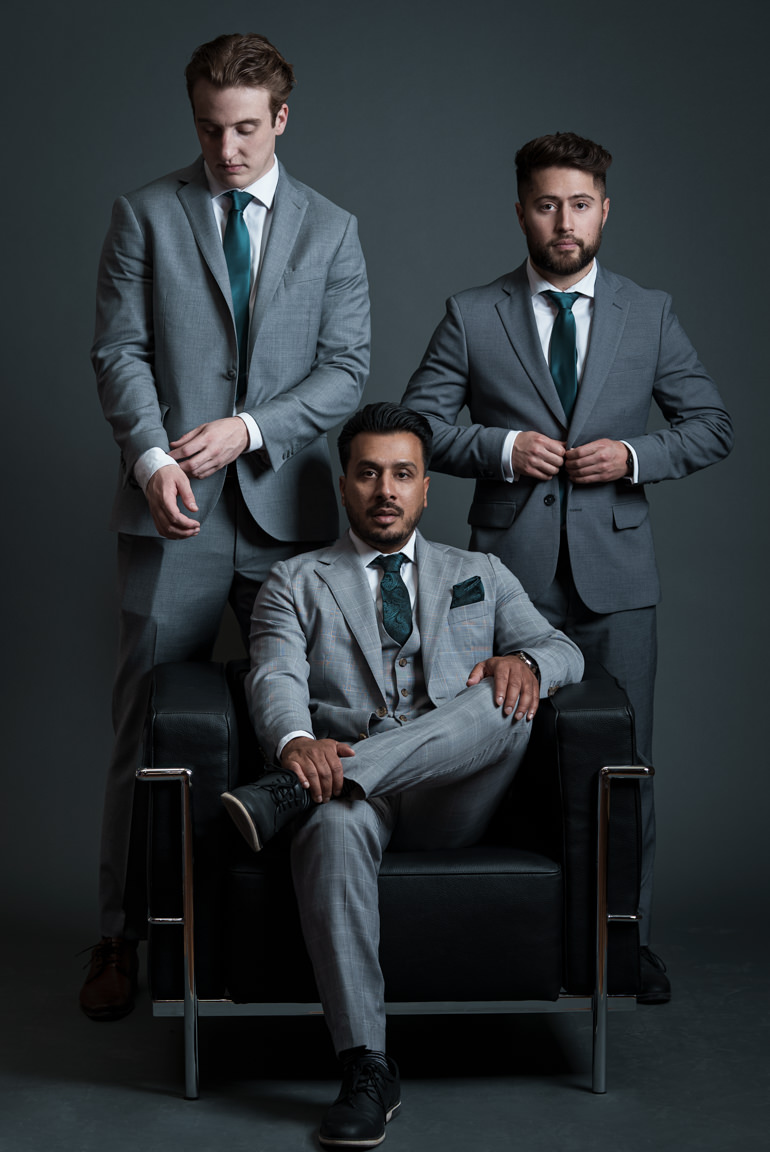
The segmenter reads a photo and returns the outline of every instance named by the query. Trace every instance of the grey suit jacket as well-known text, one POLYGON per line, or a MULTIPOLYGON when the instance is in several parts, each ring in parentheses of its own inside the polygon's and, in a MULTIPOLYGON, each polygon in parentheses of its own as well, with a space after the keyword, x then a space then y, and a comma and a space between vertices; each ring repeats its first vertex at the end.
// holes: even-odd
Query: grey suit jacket
MULTIPOLYGON (((376 608, 360 557, 347 534, 332 546, 276 564, 256 599, 252 621, 251 670, 247 683, 252 719, 266 757, 274 761, 277 744, 291 731, 311 731, 318 737, 355 742, 368 735, 377 711, 387 707, 376 608)), ((435 706, 451 701, 463 690, 474 664, 491 656, 524 649, 540 664, 542 696, 553 692, 560 684, 580 680, 584 664, 578 648, 534 609, 517 579, 495 558, 425 541, 418 533, 415 557, 418 575, 417 606, 423 668, 428 695, 435 706), (483 599, 452 608, 453 587, 478 575, 483 586, 483 599)))
POLYGON ((477 480, 468 522, 472 525, 471 547, 495 553, 517 574, 530 596, 536 599, 550 585, 555 575, 560 539, 558 482, 521 477, 511 484, 502 479, 502 445, 509 429, 533 430, 576 446, 602 438, 629 441, 638 455, 641 483, 635 487, 625 480, 599 485, 568 486, 566 526, 575 585, 584 601, 595 612, 619 611, 657 603, 660 590, 644 485, 682 476, 715 462, 730 452, 732 426, 718 392, 673 313, 669 295, 645 289, 600 267, 597 278, 590 344, 571 421, 567 421, 541 348, 524 264, 520 268, 484 287, 471 289, 451 298, 420 366, 409 384, 402 402, 428 416, 435 435, 433 469, 477 480), (647 433, 647 423, 653 399, 670 427, 647 433), (457 426, 456 419, 467 404, 471 427, 457 426))
MULTIPOLYGON (((233 415, 238 372, 237 342, 227 267, 201 160, 116 200, 99 270, 96 333, 92 354, 102 406, 121 451, 121 472, 111 527, 132 534, 156 534, 145 498, 132 476, 136 460, 151 446, 167 451, 169 442, 203 422, 233 415)), ((354 218, 290 176, 281 167, 249 334, 248 385, 245 407, 262 430, 266 449, 242 455, 236 464, 243 494, 253 516, 272 536, 282 540, 319 540, 337 536, 337 511, 325 432, 356 409, 369 369, 369 301, 365 267, 354 218)), ((202 520, 216 502, 224 480, 224 469, 212 477, 192 482, 202 520)))

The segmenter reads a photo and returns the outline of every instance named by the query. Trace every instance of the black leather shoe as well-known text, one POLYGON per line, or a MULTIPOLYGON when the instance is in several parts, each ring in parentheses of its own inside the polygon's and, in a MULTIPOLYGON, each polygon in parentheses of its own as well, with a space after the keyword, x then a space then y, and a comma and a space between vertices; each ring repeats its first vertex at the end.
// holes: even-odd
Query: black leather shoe
POLYGON ((640 967, 641 987, 637 999, 637 1004, 655 1005, 667 1003, 671 1000, 671 985, 666 973, 666 967, 663 961, 646 946, 642 946, 640 950, 640 967))
POLYGON ((80 993, 79 1001, 82 1011, 91 1019, 99 1022, 114 1021, 127 1015, 133 1010, 137 983, 138 967, 137 942, 117 938, 103 937, 92 949, 89 971, 80 993))
POLYGON ((251 849, 257 852, 284 827, 313 804, 308 790, 304 789, 295 773, 288 771, 274 771, 266 774, 257 781, 223 794, 221 798, 226 809, 251 849))
POLYGON ((348 1062, 345 1066, 340 1094, 327 1112, 319 1130, 319 1138, 322 1145, 330 1147, 354 1147, 369 1148, 379 1145, 385 1138, 385 1126, 400 1109, 400 1085, 398 1069, 394 1061, 383 1054, 364 1053, 348 1062))

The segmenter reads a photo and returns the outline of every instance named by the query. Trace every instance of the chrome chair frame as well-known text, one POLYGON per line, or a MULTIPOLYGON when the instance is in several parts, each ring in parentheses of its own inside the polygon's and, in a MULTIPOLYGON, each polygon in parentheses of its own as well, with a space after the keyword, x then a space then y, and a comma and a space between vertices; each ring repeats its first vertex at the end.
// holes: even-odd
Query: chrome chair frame
MULTIPOLYGON (((387 1014, 495 1014, 568 1012, 591 1011, 593 1016, 592 1061, 592 1091, 598 1095, 606 1092, 608 1010, 635 1010, 637 997, 630 995, 608 995, 607 987, 608 924, 614 921, 635 922, 639 915, 617 915, 609 912, 607 898, 611 784, 614 779, 642 779, 654 776, 654 768, 638 766, 602 767, 599 773, 597 812, 596 958, 594 991, 591 997, 563 993, 556 1001, 387 1002, 387 1014)), ((195 973, 193 887, 194 867, 191 804, 192 772, 189 768, 143 768, 137 771, 137 779, 144 782, 177 781, 180 787, 182 842, 182 917, 155 917, 149 908, 148 925, 178 925, 183 932, 184 994, 182 999, 153 1001, 153 1015, 160 1017, 184 1017, 185 1099, 198 1099, 200 1094, 198 1035, 198 1017, 316 1015, 323 1013, 319 1003, 236 1003, 228 999, 198 999, 195 973)))

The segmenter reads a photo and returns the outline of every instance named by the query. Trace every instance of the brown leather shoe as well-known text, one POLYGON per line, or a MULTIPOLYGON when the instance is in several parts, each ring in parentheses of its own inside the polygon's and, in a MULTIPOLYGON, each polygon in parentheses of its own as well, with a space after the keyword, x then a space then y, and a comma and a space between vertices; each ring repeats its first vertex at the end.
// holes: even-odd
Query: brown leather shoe
POLYGON ((137 942, 118 938, 102 937, 99 943, 93 946, 89 971, 80 993, 80 1008, 93 1021, 112 1021, 124 1017, 133 1010, 137 983, 138 967, 137 942))

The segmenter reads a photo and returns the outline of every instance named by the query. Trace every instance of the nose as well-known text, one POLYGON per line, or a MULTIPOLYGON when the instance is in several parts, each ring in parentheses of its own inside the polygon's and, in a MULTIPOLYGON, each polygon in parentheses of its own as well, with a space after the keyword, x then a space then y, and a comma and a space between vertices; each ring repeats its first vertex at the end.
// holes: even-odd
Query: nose
POLYGON ((376 495, 379 500, 393 498, 394 491, 394 487, 390 473, 383 472, 379 475, 376 487, 376 495))
POLYGON ((236 143, 235 134, 230 130, 223 131, 220 143, 220 152, 223 160, 229 160, 236 154, 236 143))
POLYGON ((563 205, 559 210, 557 222, 558 231, 565 233, 570 233, 574 231, 573 215, 569 205, 563 205))

